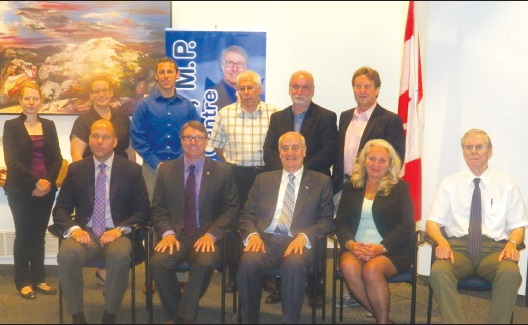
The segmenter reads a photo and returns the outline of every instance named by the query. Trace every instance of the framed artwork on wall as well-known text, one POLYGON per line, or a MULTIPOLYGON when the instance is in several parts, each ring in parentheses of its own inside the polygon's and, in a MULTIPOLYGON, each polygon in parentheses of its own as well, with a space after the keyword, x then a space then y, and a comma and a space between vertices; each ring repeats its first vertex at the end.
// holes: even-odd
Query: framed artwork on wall
POLYGON ((153 68, 156 60, 165 55, 165 29, 171 27, 171 1, 3 1, 0 5, 0 114, 18 114, 22 111, 18 103, 19 91, 24 82, 31 80, 41 86, 44 97, 44 103, 40 113, 72 115, 81 114, 90 108, 88 82, 97 75, 106 74, 112 78, 114 85, 114 101, 111 106, 132 115, 138 101, 154 89, 155 83, 153 68))

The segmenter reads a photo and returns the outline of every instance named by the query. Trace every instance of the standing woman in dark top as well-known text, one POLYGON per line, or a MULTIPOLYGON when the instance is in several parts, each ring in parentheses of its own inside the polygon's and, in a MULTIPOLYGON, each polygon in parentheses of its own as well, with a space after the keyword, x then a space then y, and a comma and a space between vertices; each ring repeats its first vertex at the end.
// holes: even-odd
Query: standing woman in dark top
POLYGON ((136 162, 136 155, 134 150, 130 144, 130 128, 131 122, 129 116, 123 112, 109 107, 113 97, 113 89, 112 80, 107 75, 98 75, 90 83, 89 90, 92 106, 89 111, 81 115, 75 120, 70 136, 70 145, 72 160, 74 162, 93 155, 88 144, 91 125, 96 121, 100 119, 105 119, 110 121, 114 127, 118 141, 117 145, 114 149, 115 153, 136 162))
POLYGON ((45 235, 57 189, 56 182, 61 166, 62 160, 56 128, 53 121, 39 117, 38 113, 43 101, 42 92, 39 86, 33 82, 28 82, 23 85, 19 97, 19 102, 24 112, 19 117, 5 121, 3 139, 4 155, 7 168, 7 175, 4 188, 14 220, 16 234, 14 242, 14 281, 17 289, 22 297, 28 299, 36 298, 35 291, 49 295, 54 295, 58 291, 46 284, 45 277, 44 259, 45 251, 45 235))

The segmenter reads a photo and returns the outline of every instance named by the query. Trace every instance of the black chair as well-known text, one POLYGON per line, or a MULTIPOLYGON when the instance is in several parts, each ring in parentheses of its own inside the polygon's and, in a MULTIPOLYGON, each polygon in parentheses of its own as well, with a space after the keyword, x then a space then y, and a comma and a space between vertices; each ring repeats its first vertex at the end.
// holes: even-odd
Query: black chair
MULTIPOLYGON (((415 231, 415 240, 416 240, 414 261, 410 270, 396 275, 387 280, 388 283, 407 283, 411 285, 411 304, 410 323, 415 325, 417 296, 416 292, 417 288, 417 274, 416 270, 418 251, 419 246, 423 244, 423 240, 419 235, 419 231, 415 231)), ((337 237, 332 235, 331 239, 334 244, 333 276, 332 299, 332 324, 336 324, 337 281, 341 285, 339 286, 340 306, 339 321, 343 322, 343 309, 344 279, 340 269, 338 267, 338 258, 339 260, 338 252, 339 250, 337 237)))
MULTIPOLYGON (((132 229, 132 247, 135 247, 136 241, 145 239, 146 246, 145 249, 145 254, 140 254, 143 256, 136 256, 136 251, 134 248, 132 253, 131 274, 131 323, 135 324, 136 320, 135 307, 136 298, 135 293, 135 266, 144 262, 145 272, 145 283, 148 283, 148 279, 151 278, 149 271, 148 262, 150 258, 152 238, 152 227, 135 225, 132 229)), ((54 224, 48 226, 48 231, 54 236, 58 238, 59 251, 64 237, 58 225, 54 224)), ((82 267, 97 268, 105 268, 105 260, 97 258, 86 262, 82 267)), ((58 292, 59 300, 59 320, 60 324, 64 324, 64 319, 63 296, 61 287, 59 282, 59 288, 58 292)), ((148 311, 149 319, 149 324, 153 324, 153 312, 152 295, 147 295, 146 300, 146 307, 148 311)))
MULTIPOLYGON (((325 234, 317 237, 316 242, 314 247, 321 247, 322 255, 320 259, 320 254, 319 249, 315 249, 315 264, 313 269, 309 271, 309 276, 313 282, 314 290, 314 296, 317 296, 318 290, 318 285, 317 270, 320 270, 323 275, 323 292, 322 313, 321 317, 322 321, 325 321, 326 307, 326 292, 327 250, 327 243, 329 235, 325 234)), ((275 267, 277 268, 272 268, 265 271, 263 276, 266 277, 280 278, 280 267, 275 267)), ((316 299, 313 299, 312 306, 312 324, 316 324, 317 309, 316 306, 316 299)), ((238 317, 238 324, 242 324, 242 313, 239 308, 238 317)), ((236 292, 236 285, 234 289, 234 292, 236 292)), ((240 305, 240 296, 238 304, 240 305)))
MULTIPOLYGON (((492 284, 479 277, 475 276, 471 276, 458 282, 457 287, 458 290, 476 291, 492 291, 492 284)), ((419 236, 423 238, 423 242, 430 244, 432 246, 432 250, 430 264, 431 262, 431 266, 435 260, 435 253, 436 243, 422 230, 420 230, 419 236)), ((428 306, 427 315, 427 324, 431 324, 431 318, 433 302, 433 289, 429 286, 428 306)), ((519 246, 519 250, 526 248, 523 241, 519 246)), ((528 295, 528 284, 525 290, 528 295)), ((512 313, 511 323, 513 323, 513 315, 512 313)), ((525 300, 525 306, 527 306, 526 298, 525 300)), ((443 232, 444 237, 446 232, 443 232)))
MULTIPOLYGON (((225 324, 226 312, 226 294, 227 276, 225 271, 227 264, 227 248, 232 246, 228 246, 228 240, 223 240, 223 254, 221 264, 215 266, 215 270, 222 273, 221 292, 221 324, 225 324)), ((191 270, 190 264, 186 260, 177 266, 175 272, 181 273, 185 273, 191 270)), ((230 229, 224 232, 224 239, 230 238, 229 234, 233 233, 235 242, 240 243, 240 233, 235 229, 230 229)), ((233 314, 237 313, 237 293, 234 289, 233 296, 233 314)), ((153 281, 152 276, 148 275, 146 279, 147 288, 153 288, 153 281)), ((151 302, 154 291, 146 289, 146 294, 148 298, 147 300, 151 302)), ((241 250, 239 244, 234 245, 235 253, 234 251, 235 256, 239 255, 241 250)), ((151 241, 150 249, 153 250, 154 246, 151 241)), ((149 251, 149 258, 153 252, 149 251)), ((235 261, 238 262, 238 257, 235 261)))

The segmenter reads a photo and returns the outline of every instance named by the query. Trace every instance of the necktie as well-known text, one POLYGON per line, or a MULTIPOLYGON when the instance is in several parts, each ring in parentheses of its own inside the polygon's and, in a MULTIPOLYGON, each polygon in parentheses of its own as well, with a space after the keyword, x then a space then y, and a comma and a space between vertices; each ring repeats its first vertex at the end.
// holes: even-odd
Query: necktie
POLYGON ((105 230, 105 208, 106 176, 105 172, 106 164, 100 163, 98 166, 100 170, 97 176, 95 190, 95 201, 93 217, 92 228, 95 235, 100 236, 105 230))
POLYGON ((468 231, 468 249, 469 253, 473 255, 477 255, 480 251, 482 231, 481 200, 481 192, 479 186, 480 178, 475 178, 474 180, 475 186, 472 198, 470 213, 470 219, 468 231))
POLYGON ((185 206, 184 229, 185 231, 190 237, 196 228, 196 219, 195 182, 195 176, 194 172, 195 166, 190 164, 189 168, 190 172, 187 178, 185 189, 185 206))
POLYGON ((294 174, 288 174, 289 182, 287 186, 284 198, 283 205, 280 217, 277 226, 275 230, 275 234, 286 237, 288 236, 292 220, 294 210, 295 196, 295 190, 294 186, 295 176, 294 174))

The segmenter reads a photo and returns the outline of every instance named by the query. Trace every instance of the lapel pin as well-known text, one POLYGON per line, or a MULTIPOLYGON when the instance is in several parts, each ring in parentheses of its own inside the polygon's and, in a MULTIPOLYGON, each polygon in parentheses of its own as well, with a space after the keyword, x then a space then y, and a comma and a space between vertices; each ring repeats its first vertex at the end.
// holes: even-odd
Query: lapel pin
POLYGON ((208 175, 211 173, 208 171, 205 173, 208 175))
POLYGON ((309 187, 307 186, 304 187, 307 189, 309 189, 309 187))

